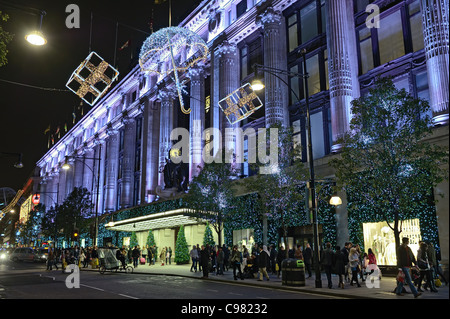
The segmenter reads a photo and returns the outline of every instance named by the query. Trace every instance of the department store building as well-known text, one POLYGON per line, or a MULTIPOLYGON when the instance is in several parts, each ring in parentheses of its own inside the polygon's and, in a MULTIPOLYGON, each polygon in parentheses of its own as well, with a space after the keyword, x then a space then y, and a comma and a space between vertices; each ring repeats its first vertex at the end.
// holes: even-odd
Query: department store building
MULTIPOLYGON (((377 76, 391 76, 398 88, 404 88, 414 96, 429 100, 434 121, 433 135, 427 142, 448 145, 449 94, 449 65, 448 0, 399 0, 395 1, 343 0, 215 0, 201 2, 179 26, 195 32, 206 42, 209 52, 207 59, 177 75, 186 83, 184 102, 191 110, 190 115, 181 112, 173 76, 162 77, 158 74, 144 72, 138 64, 113 88, 62 138, 39 161, 42 191, 58 193, 57 202, 61 203, 74 187, 84 186, 90 191, 103 224, 113 221, 107 232, 125 233, 117 243, 113 234, 108 240, 120 246, 131 231, 136 231, 141 245, 145 245, 146 234, 152 228, 158 245, 174 247, 177 229, 184 224, 188 244, 201 244, 205 225, 187 217, 183 208, 172 205, 159 205, 166 208, 145 210, 158 204, 178 200, 182 194, 168 191, 164 183, 164 166, 175 141, 170 141, 170 132, 175 128, 184 128, 191 132, 214 128, 224 131, 228 127, 252 128, 256 130, 277 123, 294 128, 295 140, 302 146, 303 158, 306 163, 306 127, 304 79, 296 77, 278 77, 264 73, 265 90, 258 94, 264 106, 249 117, 233 125, 228 122, 219 106, 219 101, 256 77, 253 64, 300 73, 304 73, 302 49, 306 51, 313 151, 316 174, 325 178, 334 178, 334 172, 327 162, 339 153, 340 146, 336 142, 349 127, 351 101, 368 92, 377 76), (376 4, 380 11, 378 21, 368 19, 368 4, 376 4), (132 217, 118 221, 116 217, 123 211, 133 212, 132 217), (67 158, 74 169, 61 170, 67 158)), ((434 226, 429 226, 439 235, 434 244, 440 248, 443 265, 448 266, 449 221, 448 186, 447 180, 433 190, 435 195, 445 194, 433 208, 434 226)), ((368 220, 360 225, 366 248, 377 247, 380 264, 393 264, 391 234, 383 221, 368 220)), ((205 147, 212 152, 217 151, 222 141, 226 148, 237 149, 239 141, 224 135, 224 140, 191 138, 187 178, 193 179, 202 163, 202 151, 205 147)), ((340 193, 343 203, 333 211, 334 243, 341 246, 350 239, 353 225, 349 222, 346 195, 340 193)), ((235 225, 234 229, 224 235, 227 243, 251 244, 254 240, 261 241, 260 232, 252 227, 235 225)), ((312 241, 312 233, 307 224, 290 228, 287 240, 290 247, 312 241)), ((405 221, 405 233, 416 241, 423 237, 423 224, 419 218, 405 221)), ((241 165, 241 174, 249 177, 252 173, 247 163, 241 165)), ((47 208, 54 205, 43 195, 42 199, 47 208)), ((248 151, 248 142, 244 140, 244 153, 248 151)), ((321 227, 321 238, 326 235, 321 227)))

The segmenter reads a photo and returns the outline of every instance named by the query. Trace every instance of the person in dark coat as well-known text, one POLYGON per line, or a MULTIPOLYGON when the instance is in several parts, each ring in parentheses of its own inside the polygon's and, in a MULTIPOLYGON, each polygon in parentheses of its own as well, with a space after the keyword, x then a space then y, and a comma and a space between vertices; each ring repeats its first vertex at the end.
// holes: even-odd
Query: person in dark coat
POLYGON ((327 242, 329 243, 326 243, 326 249, 322 251, 322 255, 321 262, 324 268, 327 278, 328 284, 328 288, 332 289, 332 281, 331 277, 332 269, 334 262, 334 253, 331 248, 331 243, 327 242))
POLYGON ((282 246, 281 244, 280 249, 277 255, 277 260, 278 268, 277 277, 278 279, 281 273, 282 262, 285 258, 286 260, 286 249, 285 251, 283 244, 282 246))
POLYGON ((349 257, 348 259, 349 251, 350 249, 352 244, 348 242, 346 242, 344 246, 341 250, 344 256, 344 268, 345 266, 344 279, 348 281, 349 281, 349 257))
POLYGON ((309 243, 307 243, 306 247, 303 252, 304 263, 305 265, 305 269, 308 274, 308 277, 306 278, 310 278, 312 275, 311 265, 312 261, 312 250, 309 243))
POLYGON ((343 280, 345 273, 345 257, 339 246, 336 247, 335 257, 335 261, 334 272, 338 275, 339 281, 338 287, 344 289, 344 284, 343 280))
POLYGON ((200 255, 200 264, 202 268, 203 274, 202 278, 208 278, 208 271, 209 273, 208 265, 210 258, 210 254, 208 249, 203 245, 201 246, 200 255))

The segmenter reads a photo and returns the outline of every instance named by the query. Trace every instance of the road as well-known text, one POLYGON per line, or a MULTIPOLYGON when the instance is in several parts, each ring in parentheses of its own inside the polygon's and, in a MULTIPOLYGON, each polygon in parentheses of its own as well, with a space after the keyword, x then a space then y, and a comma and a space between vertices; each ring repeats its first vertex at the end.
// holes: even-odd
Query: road
POLYGON ((79 276, 79 282, 75 279, 77 275, 64 273, 60 270, 47 271, 44 264, 8 261, 0 265, 0 297, 4 299, 166 299, 183 301, 188 300, 245 300, 260 301, 277 299, 281 300, 296 299, 330 299, 330 297, 321 295, 269 289, 262 287, 242 286, 227 282, 219 282, 182 277, 160 275, 113 273, 107 273, 102 275, 95 271, 80 271, 79 276), (77 281, 80 287, 67 288, 76 285, 77 281))

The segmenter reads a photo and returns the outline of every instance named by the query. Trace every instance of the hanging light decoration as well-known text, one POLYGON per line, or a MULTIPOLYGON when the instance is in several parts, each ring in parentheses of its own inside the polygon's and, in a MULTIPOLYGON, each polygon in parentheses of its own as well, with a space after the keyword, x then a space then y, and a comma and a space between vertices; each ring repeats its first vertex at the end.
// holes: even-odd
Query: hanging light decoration
POLYGON ((181 109, 184 114, 189 114, 191 109, 185 109, 182 97, 183 83, 180 83, 178 73, 185 71, 200 61, 206 59, 208 54, 208 48, 205 42, 200 36, 188 29, 180 27, 170 27, 159 30, 146 39, 140 51, 139 61, 142 72, 156 73, 164 77, 173 73, 181 109))

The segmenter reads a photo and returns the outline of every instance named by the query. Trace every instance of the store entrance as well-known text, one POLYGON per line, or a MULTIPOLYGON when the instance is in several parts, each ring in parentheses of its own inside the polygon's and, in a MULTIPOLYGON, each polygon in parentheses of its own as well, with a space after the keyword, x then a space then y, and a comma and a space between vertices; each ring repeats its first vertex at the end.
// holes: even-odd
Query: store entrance
MULTIPOLYGON (((308 225, 304 226, 289 227, 288 229, 286 241, 283 236, 284 235, 282 230, 280 230, 280 242, 278 248, 282 245, 289 250, 289 257, 292 258, 294 257, 294 252, 299 244, 303 252, 308 244, 309 243, 312 250, 314 251, 314 242, 313 225, 308 225)), ((322 227, 323 226, 319 225, 319 246, 321 246, 323 239, 322 227)))

